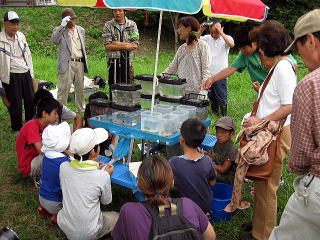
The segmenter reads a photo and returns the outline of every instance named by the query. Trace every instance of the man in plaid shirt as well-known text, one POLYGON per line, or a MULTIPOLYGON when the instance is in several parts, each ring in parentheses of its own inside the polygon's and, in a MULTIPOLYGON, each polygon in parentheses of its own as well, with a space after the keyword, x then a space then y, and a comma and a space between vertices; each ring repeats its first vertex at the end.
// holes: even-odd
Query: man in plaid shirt
POLYGON ((294 182, 294 187, 295 191, 288 201, 281 218, 280 225, 274 228, 269 240, 277 239, 285 240, 304 239, 313 240, 320 239, 320 9, 316 9, 299 18, 294 29, 295 39, 293 43, 288 47, 287 52, 291 47, 295 43, 301 57, 310 72, 309 74, 305 76, 295 89, 293 100, 293 107, 291 121, 291 132, 292 136, 291 155, 289 159, 289 169, 291 172, 299 175, 294 182))

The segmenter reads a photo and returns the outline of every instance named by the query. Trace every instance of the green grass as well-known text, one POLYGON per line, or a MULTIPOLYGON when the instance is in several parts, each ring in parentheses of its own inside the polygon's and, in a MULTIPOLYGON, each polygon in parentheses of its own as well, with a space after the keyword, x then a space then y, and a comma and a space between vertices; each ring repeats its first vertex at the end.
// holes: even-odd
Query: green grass
MULTIPOLYGON (((52 225, 47 219, 37 214, 38 198, 38 193, 29 177, 23 177, 17 169, 17 162, 15 150, 15 137, 11 132, 8 112, 4 106, 0 104, 0 177, 0 226, 7 225, 14 229, 20 237, 20 239, 65 239, 64 235, 57 227, 52 225)), ((236 122, 238 130, 243 115, 251 110, 251 102, 255 99, 256 95, 251 86, 251 82, 248 73, 245 72, 241 74, 236 73, 228 79, 229 96, 228 113, 236 122)), ((237 238, 241 232, 240 227, 242 223, 250 220, 252 215, 252 208, 242 211, 236 211, 230 222, 216 223, 214 227, 218 235, 218 239, 232 240, 237 238)), ((46 57, 42 57, 34 54, 33 58, 36 78, 50 81, 57 83, 56 60, 46 57)), ((287 201, 293 191, 292 183, 295 176, 287 171, 287 164, 285 164, 283 173, 285 184, 280 186, 278 193, 278 220, 280 219, 282 212, 287 201)), ((107 206, 103 206, 103 209, 114 210, 118 211, 125 202, 134 200, 130 191, 118 186, 113 186, 113 203, 107 206)), ((134 60, 135 74, 153 73, 154 58, 148 57, 136 57, 134 60)), ((99 75, 106 77, 106 60, 89 57, 89 64, 90 72, 87 77, 99 75)), ((160 54, 159 73, 163 71, 173 58, 173 54, 160 54)), ((245 185, 243 197, 253 203, 253 199, 250 193, 251 183, 245 185)), ((307 72, 306 68, 301 63, 301 59, 298 58, 299 66, 298 75, 300 80, 307 72)), ((135 149, 135 158, 139 156, 137 149, 135 149)), ((214 128, 210 127, 211 134, 214 134, 214 128)), ((214 122, 217 118, 209 114, 214 122)), ((234 59, 235 55, 231 55, 230 60, 234 59)))
MULTIPOLYGON (((17 169, 17 161, 15 149, 15 137, 11 132, 9 116, 6 108, 0 103, 0 222, 0 226, 9 226, 16 231, 21 239, 65 239, 64 234, 59 229, 37 213, 38 199, 38 193, 29 177, 23 177, 17 169)), ((36 78, 57 83, 56 57, 58 48, 50 40, 53 27, 60 24, 60 14, 63 7, 47 7, 34 9, 28 8, 15 8, 22 20, 20 30, 26 34, 33 56, 33 60, 36 78)), ((78 23, 86 29, 86 46, 89 57, 89 72, 86 76, 90 78, 99 75, 107 79, 107 70, 105 54, 101 37, 102 28, 105 22, 111 18, 111 10, 105 9, 73 8, 78 16, 78 23)), ((243 115, 252 109, 251 103, 257 97, 252 88, 248 72, 236 73, 228 79, 228 89, 229 97, 228 110, 229 116, 235 120, 239 130, 243 115)), ((150 74, 154 73, 155 51, 155 31, 154 25, 152 30, 146 26, 140 31, 141 39, 140 45, 133 62, 135 74, 150 74)), ((241 232, 240 227, 242 223, 250 220, 252 215, 252 207, 244 211, 237 211, 230 222, 216 223, 214 227, 218 235, 218 239, 229 240, 236 239, 241 232)), ((295 175, 289 173, 285 164, 283 172, 285 184, 280 186, 278 193, 278 221, 285 205, 293 190, 291 185, 295 175)), ((167 31, 162 38, 159 60, 158 73, 162 72, 173 59, 172 46, 173 35, 169 37, 165 35, 173 34, 167 31)), ((131 191, 118 186, 113 186, 113 203, 102 208, 105 209, 118 211, 125 202, 134 201, 131 191)), ((251 184, 245 184, 243 197, 252 203, 253 199, 250 193, 251 184)), ((298 72, 299 80, 308 72, 298 57, 299 68, 298 72)), ((134 160, 140 159, 138 149, 134 148, 134 160)), ((12 9, 0 9, 0 15, 7 11, 12 9)), ((210 114, 213 123, 217 118, 210 114)), ((211 134, 215 134, 214 128, 210 127, 211 134)), ((230 63, 236 56, 230 55, 230 63)), ((74 104, 70 103, 69 107, 74 108, 74 104)))

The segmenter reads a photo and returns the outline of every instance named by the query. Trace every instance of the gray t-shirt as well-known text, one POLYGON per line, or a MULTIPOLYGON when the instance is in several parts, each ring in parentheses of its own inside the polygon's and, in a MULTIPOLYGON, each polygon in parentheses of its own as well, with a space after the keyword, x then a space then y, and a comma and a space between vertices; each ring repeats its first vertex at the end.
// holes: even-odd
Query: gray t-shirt
POLYGON ((75 239, 80 240, 95 239, 101 232, 106 224, 102 215, 100 207, 100 203, 105 205, 110 203, 112 200, 111 184, 110 177, 108 173, 100 169, 90 170, 77 169, 71 166, 70 167, 70 162, 63 162, 60 167, 60 181, 63 198, 63 208, 59 211, 57 220, 59 226, 66 235, 68 239, 75 239))
POLYGON ((76 118, 76 113, 71 110, 64 105, 61 106, 63 106, 62 109, 61 120, 64 121, 74 120, 75 116, 76 118))
POLYGON ((238 153, 238 149, 237 148, 232 141, 229 141, 229 142, 225 144, 221 144, 217 141, 215 145, 214 146, 213 151, 215 155, 215 163, 218 165, 223 165, 225 160, 232 162, 232 164, 228 171, 224 174, 221 175, 224 175, 229 174, 234 175, 237 167, 235 161, 238 153))

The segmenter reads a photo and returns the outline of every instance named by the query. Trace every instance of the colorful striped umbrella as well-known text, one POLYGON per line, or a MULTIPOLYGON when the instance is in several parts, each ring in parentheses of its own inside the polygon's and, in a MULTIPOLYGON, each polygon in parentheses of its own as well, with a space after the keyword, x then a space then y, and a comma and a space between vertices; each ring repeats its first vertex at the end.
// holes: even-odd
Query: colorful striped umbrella
POLYGON ((255 21, 262 22, 266 20, 269 8, 264 3, 259 0, 203 0, 203 6, 202 10, 205 15, 211 17, 228 19, 238 21, 254 20, 255 21))
POLYGON ((199 12, 201 8, 202 4, 202 0, 104 0, 105 5, 110 8, 126 8, 149 9, 163 11, 178 12, 180 13, 193 14, 194 14, 199 12))

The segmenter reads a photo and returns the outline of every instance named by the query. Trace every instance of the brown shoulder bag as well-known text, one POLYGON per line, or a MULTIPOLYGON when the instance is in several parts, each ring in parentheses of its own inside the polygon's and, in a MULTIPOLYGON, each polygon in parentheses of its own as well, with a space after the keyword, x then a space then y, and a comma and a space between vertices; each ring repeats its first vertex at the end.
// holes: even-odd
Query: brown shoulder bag
MULTIPOLYGON (((255 181, 260 180, 265 180, 269 179, 274 169, 276 156, 277 146, 286 118, 285 119, 281 121, 280 126, 278 131, 275 135, 275 139, 269 145, 267 150, 269 158, 269 161, 264 164, 260 165, 250 165, 250 166, 246 174, 246 177, 250 179, 255 181)), ((256 116, 260 100, 268 84, 269 83, 275 67, 269 72, 269 73, 263 83, 260 95, 258 99, 253 103, 253 110, 251 114, 251 116, 256 116)), ((244 147, 248 142, 245 137, 244 135, 243 135, 240 140, 240 148, 244 147)), ((275 66, 277 65, 279 61, 275 64, 275 66)), ((285 60, 287 60, 292 64, 288 59, 285 60)))

